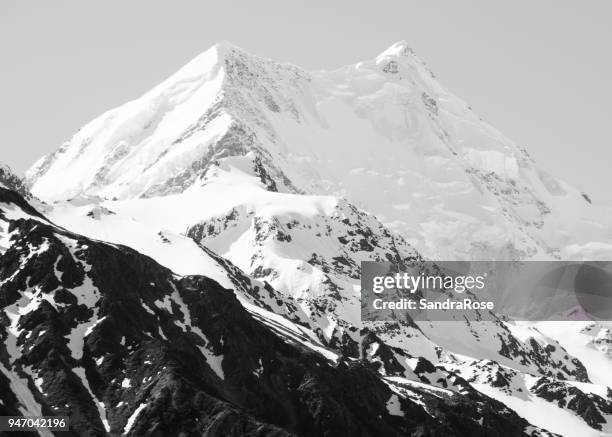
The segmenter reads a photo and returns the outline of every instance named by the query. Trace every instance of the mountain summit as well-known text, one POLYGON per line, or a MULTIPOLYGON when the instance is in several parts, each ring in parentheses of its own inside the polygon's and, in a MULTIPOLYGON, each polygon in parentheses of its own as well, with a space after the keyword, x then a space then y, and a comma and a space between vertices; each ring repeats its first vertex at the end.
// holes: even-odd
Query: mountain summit
POLYGON ((202 185, 212 170, 228 159, 240 157, 273 191, 341 196, 374 215, 410 241, 425 255, 438 258, 547 258, 565 255, 565 248, 572 245, 575 254, 598 231, 592 226, 594 209, 579 192, 538 167, 529 154, 479 118, 464 102, 446 90, 404 42, 395 43, 374 59, 330 71, 307 72, 295 66, 254 56, 228 43, 220 43, 207 50, 143 96, 107 112, 86 125, 57 151, 41 159, 26 174, 33 194, 48 201, 95 195, 107 199, 149 198, 181 193, 202 185), (467 237, 459 242, 454 236, 459 234, 467 237))

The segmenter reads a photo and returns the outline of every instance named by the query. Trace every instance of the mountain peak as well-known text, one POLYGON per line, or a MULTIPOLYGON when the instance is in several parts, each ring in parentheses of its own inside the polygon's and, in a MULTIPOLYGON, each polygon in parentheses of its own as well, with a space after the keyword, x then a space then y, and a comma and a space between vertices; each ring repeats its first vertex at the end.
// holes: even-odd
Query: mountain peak
POLYGON ((377 61, 383 58, 394 57, 401 57, 408 56, 414 53, 412 49, 404 39, 393 44, 377 56, 377 61))
POLYGON ((214 78, 222 67, 225 61, 236 56, 240 56, 249 55, 246 51, 228 41, 219 41, 195 57, 156 87, 149 92, 154 95, 176 85, 180 87, 186 83, 198 83, 214 78))
POLYGON ((208 59, 212 57, 216 58, 218 62, 230 57, 234 54, 238 53, 243 54, 247 53, 246 51, 234 44, 229 41, 225 40, 221 40, 211 46, 203 52, 196 56, 190 63, 197 60, 208 59))
POLYGON ((244 50, 231 42, 226 40, 221 40, 213 45, 210 49, 214 49, 218 53, 219 57, 222 57, 233 51, 239 51, 244 52, 244 50))
POLYGON ((9 166, 0 163, 0 187, 4 187, 18 192, 25 197, 27 198, 31 197, 21 178, 16 175, 9 166))
MULTIPOLYGON (((186 192, 230 169, 236 168, 275 191, 346 197, 367 211, 375 211, 428 257, 470 258, 481 248, 487 257, 505 258, 516 253, 525 258, 552 253, 567 244, 547 229, 561 229, 557 217, 568 216, 562 210, 569 210, 578 221, 592 213, 583 210, 588 204, 580 194, 540 170, 522 149, 477 117, 463 101, 445 89, 404 41, 395 42, 375 59, 337 70, 308 73, 298 67, 253 55, 224 40, 211 47, 150 92, 93 120, 54 153, 38 162, 27 174, 32 193, 43 200, 63 200, 84 196, 124 199, 158 197, 186 192), (454 233, 465 233, 466 238, 459 241, 437 230, 451 225, 454 233), (466 213, 462 205, 480 205, 469 209, 470 219, 458 224, 453 215, 466 213), (472 225, 476 220, 496 224, 483 230, 472 225), (439 206, 441 214, 432 213, 432 198, 439 206), (408 219, 405 210, 414 211, 408 219)), ((573 222, 567 219, 564 229, 571 229, 573 222)))

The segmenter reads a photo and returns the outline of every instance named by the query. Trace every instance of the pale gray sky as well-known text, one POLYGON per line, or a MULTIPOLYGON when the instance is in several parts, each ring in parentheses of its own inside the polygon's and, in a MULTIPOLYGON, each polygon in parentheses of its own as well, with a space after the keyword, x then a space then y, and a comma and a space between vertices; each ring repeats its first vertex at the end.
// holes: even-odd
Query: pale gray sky
POLYGON ((1 0, 0 5, 0 160, 22 172, 42 155, 56 149, 81 126, 104 111, 142 94, 218 40, 228 40, 255 54, 294 63, 308 69, 331 68, 373 57, 394 42, 405 38, 444 84, 471 105, 480 116, 530 151, 543 167, 590 194, 594 200, 612 205, 611 172, 612 145, 609 132, 612 97, 612 0, 464 1, 385 1, 333 0, 300 2, 284 1, 176 1, 142 0, 91 2, 1 0))

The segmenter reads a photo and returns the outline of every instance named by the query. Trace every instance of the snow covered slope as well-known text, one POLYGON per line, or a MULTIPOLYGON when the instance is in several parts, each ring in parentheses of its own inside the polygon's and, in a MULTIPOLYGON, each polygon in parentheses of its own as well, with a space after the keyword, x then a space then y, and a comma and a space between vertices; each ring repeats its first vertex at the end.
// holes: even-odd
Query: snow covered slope
POLYGON ((328 196, 301 195, 268 191, 256 175, 249 173, 249 157, 227 159, 209 178, 205 186, 191 188, 178 195, 74 206, 74 202, 58 203, 47 212, 54 222, 90 237, 128 245, 152 257, 175 272, 185 274, 206 274, 226 284, 211 273, 208 249, 226 259, 256 280, 265 281, 284 294, 283 299, 299 306, 307 317, 308 322, 301 315, 293 315, 311 328, 325 344, 334 345, 350 355, 358 356, 360 306, 358 280, 361 260, 400 261, 420 258, 417 252, 398 235, 392 235, 380 222, 341 199, 328 196))
POLYGON ((436 435, 475 435, 509 437, 520 435, 551 436, 494 399, 470 388, 462 379, 448 375, 453 383, 462 387, 464 394, 403 378, 387 378, 366 361, 359 361, 335 354, 318 343, 306 328, 258 306, 275 292, 269 287, 259 287, 218 258, 219 266, 225 266, 235 294, 206 276, 179 276, 145 256, 125 246, 96 241, 54 226, 15 191, 0 188, 0 238, 9 242, 0 262, 0 415, 68 415, 72 432, 79 435, 202 435, 221 436, 272 435, 276 436, 311 435, 416 435, 425 429, 436 435))
MULTIPOLYGON (((180 194, 161 197, 112 201, 75 206, 71 202, 57 203, 49 213, 54 222, 92 237, 128 244, 174 270, 211 275, 210 262, 200 258, 210 255, 197 252, 205 246, 230 260, 250 276, 270 284, 281 292, 266 303, 277 302, 273 311, 282 316, 271 325, 287 325, 287 319, 297 321, 315 335, 309 347, 329 348, 339 356, 355 356, 361 352, 366 360, 376 363, 394 389, 417 382, 463 396, 475 389, 504 401, 505 391, 498 396, 497 387, 505 371, 522 378, 548 378, 545 382, 568 381, 580 383, 585 391, 597 389, 590 381, 602 382, 597 375, 612 362, 604 350, 587 355, 580 350, 568 349, 567 334, 544 335, 530 328, 511 325, 498 321, 494 323, 421 323, 417 326, 402 324, 362 326, 359 320, 359 262, 363 260, 391 260, 402 262, 420 259, 420 255, 399 236, 392 233, 376 220, 343 201, 329 196, 313 196, 269 191, 248 165, 249 157, 226 159, 209 174, 204 186, 191 188, 180 194), (502 370, 487 377, 484 370, 491 366, 502 370), (455 375, 467 379, 465 383, 454 383, 455 375)), ((602 404, 602 421, 587 416, 583 418, 571 410, 564 413, 574 428, 597 436, 608 420, 605 412, 612 399, 605 396, 597 401, 602 404)), ((535 403, 552 412, 557 408, 556 404, 532 394, 535 403)), ((540 422, 533 422, 533 415, 526 416, 533 425, 552 430, 548 412, 540 422)), ((513 403, 520 415, 531 412, 530 403, 513 403)), ((577 333, 584 327, 573 325, 568 331, 577 333)), ((520 390, 509 394, 520 400, 520 390)), ((294 328, 288 332, 307 332, 302 328, 294 328)), ((273 320, 269 314, 263 320, 273 320)))
POLYGON ((380 219, 413 243, 424 255, 437 258, 541 258, 561 256, 570 244, 572 256, 579 257, 584 244, 612 241, 611 228, 601 225, 603 217, 585 196, 537 166, 525 151, 479 118, 465 103, 445 89, 405 43, 399 42, 375 58, 333 71, 306 72, 295 66, 256 57, 225 42, 212 47, 142 97, 110 111, 87 124, 56 152, 39 160, 26 174, 34 194, 45 200, 59 200, 82 196, 127 199, 180 193, 190 187, 200 185, 208 170, 227 157, 251 155, 254 166, 271 189, 287 192, 342 196, 380 219))

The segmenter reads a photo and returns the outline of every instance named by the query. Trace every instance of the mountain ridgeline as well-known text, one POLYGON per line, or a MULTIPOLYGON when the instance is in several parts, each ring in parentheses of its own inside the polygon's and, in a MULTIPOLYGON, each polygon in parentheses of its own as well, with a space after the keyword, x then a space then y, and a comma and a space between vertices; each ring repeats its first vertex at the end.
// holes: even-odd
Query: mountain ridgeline
POLYGON ((0 406, 1 415, 40 414, 69 416, 73 435, 311 435, 463 435, 456 430, 473 430, 480 435, 516 435, 529 424, 501 404, 475 392, 469 397, 432 398, 427 409, 409 399, 399 398, 381 379, 376 367, 366 361, 339 359, 334 362, 307 348, 286 341, 248 313, 232 292, 205 276, 178 276, 149 258, 129 248, 95 241, 58 228, 39 215, 18 193, 0 188, 0 220, 7 225, 11 244, 0 260, 1 301, 0 406), (487 426, 477 426, 477 420, 486 420, 487 426), (21 218, 10 219, 17 211, 21 218))

